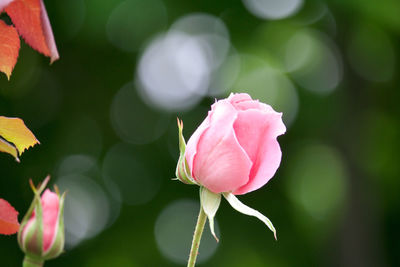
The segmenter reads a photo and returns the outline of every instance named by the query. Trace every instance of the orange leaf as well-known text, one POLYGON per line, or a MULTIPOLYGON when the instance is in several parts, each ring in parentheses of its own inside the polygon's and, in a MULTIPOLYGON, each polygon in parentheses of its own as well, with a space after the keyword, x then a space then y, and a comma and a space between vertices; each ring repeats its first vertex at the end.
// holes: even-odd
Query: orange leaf
POLYGON ((19 161, 18 155, 19 156, 27 149, 32 146, 33 146, 39 142, 30 130, 27 128, 22 120, 18 118, 8 118, 0 115, 0 135, 1 139, 0 146, 0 151, 8 153, 12 155, 19 161), (12 148, 13 146, 16 150, 16 154, 12 148))
POLYGON ((15 28, 12 26, 7 25, 4 21, 0 20, 0 71, 5 73, 9 79, 12 71, 17 61, 20 46, 20 42, 18 34, 15 28))
POLYGON ((13 0, 5 9, 6 13, 8 14, 19 33, 32 48, 49 57, 50 57, 51 63, 59 58, 59 57, 52 31, 45 7, 42 0, 13 0))
POLYGON ((0 198, 0 234, 2 234, 9 235, 14 234, 19 230, 18 213, 6 200, 0 198))

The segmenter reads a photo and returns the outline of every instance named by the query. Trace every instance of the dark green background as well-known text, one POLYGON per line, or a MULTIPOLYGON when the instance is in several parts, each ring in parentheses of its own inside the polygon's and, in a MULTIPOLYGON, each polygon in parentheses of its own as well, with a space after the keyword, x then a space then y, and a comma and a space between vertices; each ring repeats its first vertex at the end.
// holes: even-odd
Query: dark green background
MULTIPOLYGON (((306 1, 297 14, 283 20, 263 20, 252 15, 240 1, 198 1, 164 0, 167 15, 155 31, 147 24, 139 25, 144 33, 136 42, 138 49, 126 53, 110 43, 106 30, 109 16, 122 0, 70 0, 66 1, 45 1, 61 59, 49 67, 49 60, 23 43, 17 64, 9 81, 0 73, 0 115, 22 118, 41 143, 23 154, 19 164, 7 154, 0 154, 0 197, 9 201, 22 215, 29 206, 32 196, 28 183, 30 177, 37 183, 50 173, 55 182, 64 157, 75 154, 89 155, 95 164, 83 173, 102 188, 113 207, 120 207, 119 215, 114 222, 94 236, 69 249, 58 259, 46 262, 46 266, 177 266, 159 250, 155 237, 155 223, 160 213, 173 201, 184 199, 198 201, 198 188, 169 180, 174 176, 177 148, 176 115, 184 121, 184 133, 187 140, 205 116, 215 97, 204 97, 199 104, 185 111, 164 111, 145 104, 134 92, 134 79, 140 56, 155 33, 169 30, 169 26, 180 17, 197 12, 207 13, 220 18, 229 30, 231 44, 238 53, 250 55, 282 70, 279 52, 294 32, 305 30, 329 40, 339 60, 343 76, 335 89, 328 93, 314 93, 296 81, 296 73, 280 72, 294 85, 297 96, 298 110, 285 135, 279 138, 283 154, 281 166, 273 179, 263 188, 239 198, 245 203, 269 217, 278 230, 278 242, 274 241, 271 232, 257 219, 238 214, 224 200, 217 214, 220 242, 214 255, 198 266, 400 266, 399 248, 399 185, 399 83, 398 66, 399 60, 400 2, 396 0, 356 0, 306 1), (158 189, 152 198, 144 204, 130 205, 124 202, 119 206, 104 181, 103 162, 109 149, 122 141, 113 129, 110 114, 112 99, 120 88, 131 82, 134 110, 144 119, 135 125, 142 136, 147 137, 148 123, 156 120, 166 124, 158 139, 146 144, 120 144, 132 157, 137 176, 152 180, 158 189), (330 10, 314 21, 307 22, 321 5, 330 10)), ((16 236, 0 236, 1 266, 21 266, 23 255, 16 242, 16 236)), ((281 111, 294 108, 286 97, 274 104, 268 101, 268 94, 254 90, 252 81, 241 81, 240 88, 281 111)), ((131 13, 144 15, 145 20, 154 16, 151 9, 141 11, 139 4, 131 13)), ((181 235, 190 236, 196 223, 193 215, 188 230, 181 235)), ((133 188, 123 188, 127 194, 141 191, 140 184, 133 188)), ((229 91, 216 97, 224 98, 229 91)), ((211 235, 207 227, 204 236, 211 235)))

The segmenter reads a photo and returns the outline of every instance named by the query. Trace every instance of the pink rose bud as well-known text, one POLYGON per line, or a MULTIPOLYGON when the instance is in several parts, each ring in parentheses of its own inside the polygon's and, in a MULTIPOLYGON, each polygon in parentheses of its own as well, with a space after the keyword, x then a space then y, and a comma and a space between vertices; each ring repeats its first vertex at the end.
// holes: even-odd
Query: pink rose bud
POLYGON ((210 227, 213 228, 213 218, 218 208, 221 194, 225 197, 232 206, 239 212, 259 218, 275 233, 275 229, 270 221, 260 213, 242 204, 235 196, 247 193, 258 189, 267 183, 274 175, 281 162, 281 152, 277 137, 285 133, 286 128, 282 120, 282 114, 273 110, 271 106, 252 99, 248 94, 232 94, 226 99, 220 100, 213 104, 207 116, 190 138, 186 146, 182 133, 183 123, 178 120, 180 155, 176 172, 177 178, 183 182, 190 184, 196 184, 207 189, 200 194, 203 208, 210 221, 210 227))
MULTIPOLYGON (((26 253, 25 261, 28 261, 32 265, 39 262, 57 257, 59 255, 63 252, 64 244, 64 231, 63 210, 65 194, 60 196, 57 188, 56 187, 56 194, 48 189, 46 189, 40 198, 41 193, 44 189, 49 179, 49 176, 37 190, 31 183, 35 195, 34 199, 30 207, 21 224, 20 230, 18 234, 18 241, 21 248, 26 253)), ((41 266, 39 263, 37 266, 41 266)))

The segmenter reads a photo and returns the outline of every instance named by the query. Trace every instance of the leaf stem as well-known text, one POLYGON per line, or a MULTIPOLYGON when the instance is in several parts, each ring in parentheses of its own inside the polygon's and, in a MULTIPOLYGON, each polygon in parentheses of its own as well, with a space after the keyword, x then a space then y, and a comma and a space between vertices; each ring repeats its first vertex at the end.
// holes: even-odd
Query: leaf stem
POLYGON ((206 221, 207 217, 203 209, 202 205, 200 205, 200 209, 198 217, 196 226, 193 237, 190 254, 188 262, 187 267, 194 267, 196 262, 196 260, 198 253, 199 248, 202 235, 206 221))

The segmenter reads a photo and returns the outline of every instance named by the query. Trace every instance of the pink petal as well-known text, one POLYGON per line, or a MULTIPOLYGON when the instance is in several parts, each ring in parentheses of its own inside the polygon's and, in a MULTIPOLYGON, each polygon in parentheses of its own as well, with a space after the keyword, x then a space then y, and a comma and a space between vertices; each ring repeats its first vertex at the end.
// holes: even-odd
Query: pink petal
POLYGON ((273 111, 271 107, 265 104, 261 103, 257 100, 255 100, 251 99, 250 95, 243 93, 239 93, 241 94, 231 94, 228 99, 234 107, 238 110, 257 109, 264 109, 266 105, 267 106, 271 109, 268 111, 273 111))
POLYGON ((45 6, 44 5, 43 0, 41 0, 41 19, 45 41, 49 49, 50 53, 50 63, 52 63, 56 60, 59 59, 59 56, 54 37, 50 23, 45 6))
POLYGON ((238 94, 231 93, 227 99, 233 106, 236 103, 242 102, 243 101, 252 100, 252 99, 249 94, 245 93, 236 93, 238 94))
POLYGON ((244 194, 258 189, 265 185, 274 175, 280 164, 281 158, 281 152, 279 144, 276 140, 272 139, 265 142, 263 146, 260 150, 261 151, 262 159, 254 163, 253 168, 250 175, 250 179, 248 183, 240 188, 233 192, 233 194, 238 195, 244 194))
POLYGON ((201 184, 214 193, 227 192, 233 191, 247 183, 252 163, 236 138, 233 128, 233 124, 237 116, 237 112, 233 106, 226 100, 221 100, 212 106, 212 110, 209 114, 209 127, 205 129, 198 139, 197 148, 197 152, 194 157, 192 170, 194 178, 201 184))
POLYGON ((48 189, 46 189, 41 198, 41 200, 43 211, 43 247, 46 252, 51 246, 54 241, 56 234, 56 227, 58 223, 59 209, 59 198, 56 193, 52 192, 48 189))
POLYGON ((281 158, 281 151, 278 142, 276 141, 276 137, 284 133, 286 129, 281 119, 281 114, 276 112, 271 109, 267 108, 267 110, 272 110, 272 112, 267 112, 263 107, 263 110, 251 109, 239 112, 238 117, 234 125, 236 136, 240 144, 249 156, 253 163, 248 183, 240 188, 234 191, 234 194, 244 194, 248 192, 253 191, 263 186, 272 178, 280 164, 281 158))
POLYGON ((209 118, 211 111, 208 114, 208 116, 201 124, 192 135, 189 140, 186 147, 185 156, 189 166, 189 168, 191 171, 192 178, 193 176, 193 160, 197 152, 197 145, 200 137, 203 133, 209 126, 209 118))
POLYGON ((14 0, 0 0, 0 14, 7 5, 8 7, 8 3, 9 4, 14 0))

